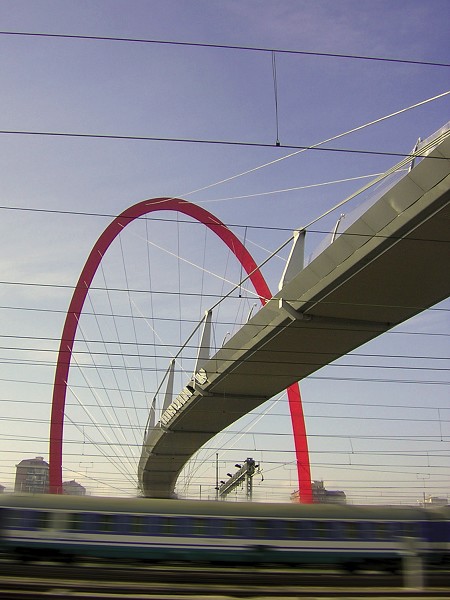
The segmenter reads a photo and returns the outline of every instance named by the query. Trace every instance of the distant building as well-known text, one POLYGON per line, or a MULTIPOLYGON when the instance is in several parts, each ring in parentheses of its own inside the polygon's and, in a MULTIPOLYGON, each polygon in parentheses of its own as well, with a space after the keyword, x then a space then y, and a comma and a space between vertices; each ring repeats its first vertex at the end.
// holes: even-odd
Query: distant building
MULTIPOLYGON (((346 504, 346 495, 343 491, 337 490, 327 490, 324 485, 324 481, 312 481, 312 488, 313 502, 316 503, 339 504, 346 504)), ((298 502, 299 498, 299 491, 295 491, 290 497, 292 502, 298 502)))
POLYGON ((49 492, 49 464, 41 457, 39 456, 33 459, 23 459, 16 467, 15 492, 30 493, 36 494, 49 492))
POLYGON ((313 499, 315 503, 342 504, 346 504, 346 495, 343 491, 337 490, 327 490, 324 485, 324 481, 312 481, 312 487, 313 499))
POLYGON ((71 495, 82 496, 86 495, 86 488, 74 480, 69 481, 63 482, 63 494, 67 495, 71 495))

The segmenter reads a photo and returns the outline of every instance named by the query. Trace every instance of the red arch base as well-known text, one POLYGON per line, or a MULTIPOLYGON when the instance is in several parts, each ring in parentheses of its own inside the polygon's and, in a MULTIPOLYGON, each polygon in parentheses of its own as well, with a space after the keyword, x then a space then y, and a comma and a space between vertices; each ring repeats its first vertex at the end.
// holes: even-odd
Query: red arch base
MULTIPOLYGON (((263 306, 272 295, 262 274, 250 254, 237 237, 216 217, 202 208, 184 200, 173 198, 157 198, 143 201, 128 208, 112 221, 96 242, 84 266, 74 291, 63 328, 56 368, 51 412, 49 461, 50 465, 49 476, 51 493, 62 493, 62 455, 65 402, 71 357, 79 319, 88 291, 98 267, 105 253, 112 242, 128 224, 138 218, 151 212, 163 210, 180 212, 200 222, 216 234, 230 249, 235 255, 248 275, 263 306)), ((287 390, 292 421, 297 461, 300 501, 304 503, 312 503, 311 476, 306 431, 300 393, 298 384, 293 384, 287 390)))

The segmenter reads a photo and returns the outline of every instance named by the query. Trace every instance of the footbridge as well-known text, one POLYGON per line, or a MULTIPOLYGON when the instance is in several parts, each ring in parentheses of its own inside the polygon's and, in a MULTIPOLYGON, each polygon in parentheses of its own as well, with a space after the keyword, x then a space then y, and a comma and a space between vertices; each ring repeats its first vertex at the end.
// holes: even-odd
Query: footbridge
POLYGON ((146 496, 163 498, 173 496, 178 475, 191 456, 212 437, 236 420, 286 388, 450 295, 450 279, 446 271, 450 262, 450 134, 448 126, 417 147, 415 154, 421 156, 397 182, 379 197, 362 215, 305 267, 302 258, 302 231, 296 231, 291 257, 285 271, 279 292, 213 356, 209 358, 206 328, 195 372, 179 395, 172 394, 170 368, 164 405, 160 420, 156 422, 153 408, 147 428, 138 471, 140 486, 146 496))

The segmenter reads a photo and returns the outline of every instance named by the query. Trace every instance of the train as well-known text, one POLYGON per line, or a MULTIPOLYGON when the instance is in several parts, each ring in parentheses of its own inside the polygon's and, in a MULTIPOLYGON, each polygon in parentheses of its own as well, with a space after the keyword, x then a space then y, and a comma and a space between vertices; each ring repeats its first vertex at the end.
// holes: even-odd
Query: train
POLYGON ((287 504, 189 500, 164 500, 140 498, 111 498, 86 496, 1 494, 0 499, 0 553, 25 561, 42 559, 68 561, 85 558, 125 561, 180 561, 216 564, 332 565, 350 570, 372 567, 396 570, 404 555, 414 553, 428 563, 445 564, 450 562, 450 507, 369 506, 285 503, 287 504))

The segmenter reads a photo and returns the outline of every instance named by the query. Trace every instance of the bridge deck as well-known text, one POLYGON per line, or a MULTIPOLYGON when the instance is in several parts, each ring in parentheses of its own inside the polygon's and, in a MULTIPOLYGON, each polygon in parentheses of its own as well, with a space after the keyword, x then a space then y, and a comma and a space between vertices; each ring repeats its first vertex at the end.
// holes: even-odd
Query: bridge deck
POLYGON ((295 277, 204 365, 207 381, 202 386, 196 385, 188 401, 176 410, 164 428, 158 425, 147 433, 139 468, 139 479, 147 496, 169 497, 173 492, 178 474, 189 458, 209 439, 236 420, 285 388, 450 295, 450 279, 447 271, 450 258, 450 160, 431 160, 435 157, 450 159, 450 138, 448 137, 382 197, 342 235, 295 277))

